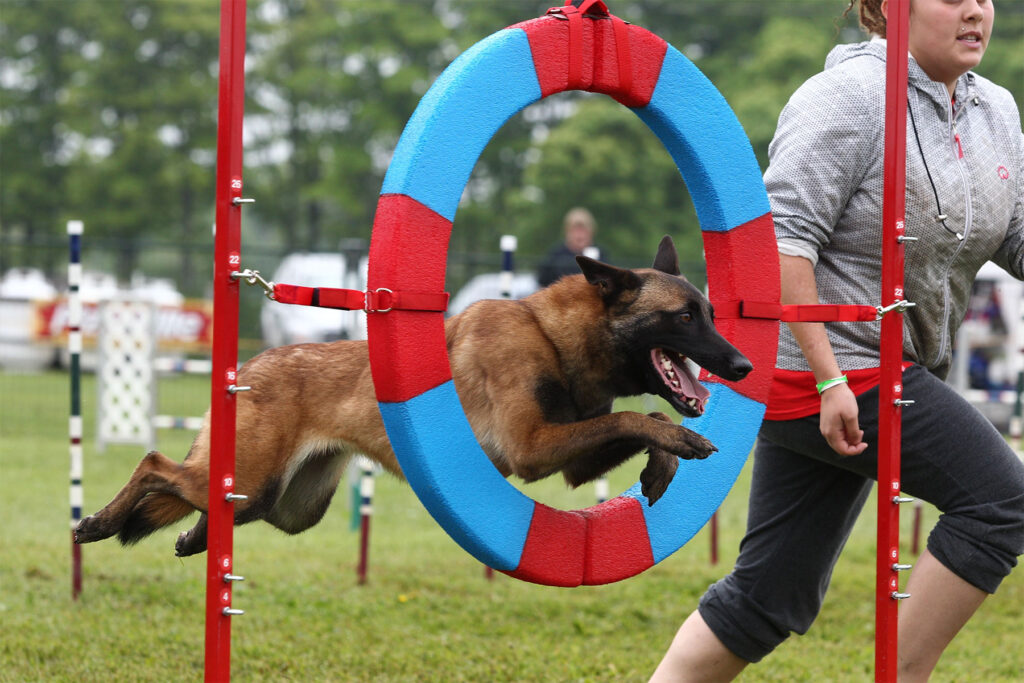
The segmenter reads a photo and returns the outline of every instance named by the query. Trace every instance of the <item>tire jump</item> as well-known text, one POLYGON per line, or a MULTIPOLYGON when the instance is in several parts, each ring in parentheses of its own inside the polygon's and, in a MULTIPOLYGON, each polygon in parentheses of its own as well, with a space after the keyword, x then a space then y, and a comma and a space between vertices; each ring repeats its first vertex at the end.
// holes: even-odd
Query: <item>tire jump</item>
POLYGON ((685 424, 714 442, 720 451, 706 460, 681 461, 676 476, 656 508, 649 507, 638 483, 617 497, 583 510, 561 511, 536 502, 505 481, 480 448, 456 395, 446 350, 443 312, 418 310, 367 308, 370 359, 380 410, 395 453, 412 488, 433 517, 465 550, 487 565, 524 581, 561 586, 606 584, 638 574, 669 556, 694 536, 723 501, 745 463, 763 419, 777 348, 779 320, 740 317, 743 300, 779 305, 778 257, 768 199, 751 145, 725 99, 688 59, 658 36, 608 14, 602 2, 578 1, 489 36, 455 59, 423 97, 400 138, 380 193, 370 249, 368 290, 382 295, 443 292, 449 239, 459 200, 480 153, 503 123, 525 107, 557 92, 583 90, 606 94, 632 110, 657 135, 677 165, 695 204, 705 247, 709 293, 722 334, 752 361, 755 370, 739 384, 702 374, 701 379, 711 392, 706 414, 685 424))

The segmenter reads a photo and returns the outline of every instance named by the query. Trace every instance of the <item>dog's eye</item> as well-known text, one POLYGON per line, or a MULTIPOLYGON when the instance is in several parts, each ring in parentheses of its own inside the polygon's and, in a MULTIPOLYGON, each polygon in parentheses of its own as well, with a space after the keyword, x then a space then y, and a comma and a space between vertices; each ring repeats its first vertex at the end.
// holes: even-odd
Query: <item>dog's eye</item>
POLYGON ((692 314, 689 312, 683 312, 680 316, 683 322, 691 322, 693 318, 692 314))

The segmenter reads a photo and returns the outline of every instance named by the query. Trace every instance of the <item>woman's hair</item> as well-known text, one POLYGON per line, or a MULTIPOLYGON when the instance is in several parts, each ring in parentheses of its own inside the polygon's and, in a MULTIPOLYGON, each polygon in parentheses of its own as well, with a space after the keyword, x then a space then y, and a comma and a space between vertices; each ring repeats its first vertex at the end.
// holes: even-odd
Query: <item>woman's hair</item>
POLYGON ((843 14, 844 19, 859 2, 859 18, 860 24, 865 30, 882 38, 886 37, 886 20, 881 10, 882 0, 850 0, 849 4, 843 14))

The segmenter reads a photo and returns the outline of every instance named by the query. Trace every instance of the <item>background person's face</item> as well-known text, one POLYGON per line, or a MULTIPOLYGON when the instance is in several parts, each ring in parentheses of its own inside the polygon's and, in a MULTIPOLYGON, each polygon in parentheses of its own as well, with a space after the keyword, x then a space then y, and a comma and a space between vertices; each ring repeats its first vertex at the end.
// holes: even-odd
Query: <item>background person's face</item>
POLYGON ((589 227, 582 223, 574 223, 569 226, 566 235, 566 245, 573 251, 577 253, 582 252, 584 248, 591 245, 592 239, 592 232, 589 227))

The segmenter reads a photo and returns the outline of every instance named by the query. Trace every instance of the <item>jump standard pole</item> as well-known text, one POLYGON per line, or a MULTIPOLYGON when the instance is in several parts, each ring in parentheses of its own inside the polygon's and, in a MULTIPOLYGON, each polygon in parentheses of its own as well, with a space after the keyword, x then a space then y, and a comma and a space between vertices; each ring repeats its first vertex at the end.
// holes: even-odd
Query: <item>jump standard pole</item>
POLYGON ((894 307, 881 319, 877 520, 875 681, 897 681, 898 602, 910 595, 899 592, 899 572, 910 567, 899 563, 899 504, 910 500, 900 496, 900 448, 902 407, 913 402, 902 399, 903 308, 899 304, 905 301, 904 284, 904 242, 911 240, 905 236, 906 135, 907 100, 909 0, 892 0, 887 23, 886 104, 884 150, 884 181, 882 220, 882 253, 881 304, 883 308, 894 307))
POLYGON ((205 668, 205 681, 228 681, 230 677, 230 637, 232 616, 244 613, 231 607, 232 583, 242 578, 233 574, 233 539, 234 501, 245 497, 234 493, 236 393, 246 388, 237 386, 239 286, 241 206, 249 200, 242 200, 242 131, 244 108, 244 77, 246 0, 221 0, 219 77, 214 264, 214 318, 211 381, 211 451, 209 476, 205 668))
POLYGON ((69 239, 68 284, 67 314, 70 390, 69 445, 70 463, 70 520, 72 532, 71 545, 71 575, 73 600, 77 600, 82 590, 82 552, 81 545, 74 543, 74 530, 81 519, 83 500, 82 478, 83 474, 82 438, 83 424, 81 413, 81 365, 82 337, 81 330, 82 308, 80 288, 82 274, 81 259, 81 238, 83 231, 83 221, 74 220, 66 222, 69 239))

